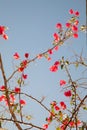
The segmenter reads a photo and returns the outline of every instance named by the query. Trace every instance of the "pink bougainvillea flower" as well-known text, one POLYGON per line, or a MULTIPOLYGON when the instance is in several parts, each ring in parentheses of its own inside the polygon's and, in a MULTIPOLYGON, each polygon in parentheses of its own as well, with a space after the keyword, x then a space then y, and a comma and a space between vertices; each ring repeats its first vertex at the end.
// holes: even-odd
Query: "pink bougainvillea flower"
POLYGON ((78 120, 77 119, 77 124, 78 126, 82 126, 83 125, 82 121, 78 120))
POLYGON ((70 9, 69 12, 70 14, 74 14, 74 10, 72 9, 70 9))
POLYGON ((22 74, 23 79, 27 79, 27 74, 22 74))
POLYGON ((3 85, 3 86, 0 87, 0 90, 3 91, 7 88, 3 85))
POLYGON ((14 94, 10 94, 9 97, 11 102, 14 102, 15 101, 15 97, 14 94))
POLYGON ((29 57, 29 53, 25 53, 25 58, 28 58, 29 57))
POLYGON ((80 14, 77 10, 74 14, 76 14, 74 15, 78 17, 80 14))
POLYGON ((57 23, 56 26, 56 28, 61 29, 62 29, 62 24, 61 23, 57 23))
POLYGON ((15 90, 13 90, 17 93, 20 93, 20 88, 19 87, 15 87, 15 90))
POLYGON ((58 68, 56 65, 54 65, 50 67, 50 71, 53 72, 57 72, 58 68))
POLYGON ((60 107, 64 110, 66 109, 66 105, 62 100, 60 103, 60 107))
POLYGON ((26 105, 26 104, 25 100, 22 100, 21 98, 20 103, 22 106, 26 105))
POLYGON ((64 86, 66 83, 66 81, 64 80, 60 80, 60 86, 64 86))
POLYGON ((74 38, 78 38, 78 34, 76 33, 74 33, 73 36, 74 38))
POLYGON ((6 40, 8 40, 8 38, 7 34, 3 34, 3 38, 6 40))
POLYGON ((48 129, 48 124, 44 124, 43 127, 44 130, 48 129))
POLYGON ((66 23, 66 27, 69 28, 71 27, 71 23, 66 23))
POLYGON ((59 37, 57 33, 54 33, 53 36, 56 41, 59 41, 59 37))
POLYGON ((66 97, 70 97, 72 95, 71 90, 67 90, 69 91, 65 91, 64 94, 66 97))
POLYGON ((75 127, 75 122, 73 121, 72 120, 69 124, 70 127, 75 127))
POLYGON ((59 46, 55 46, 54 49, 56 52, 59 48, 59 46))
POLYGON ((43 55, 42 54, 38 54, 37 57, 39 59, 41 59, 43 55))
POLYGON ((57 102, 56 101, 52 101, 50 104, 50 105, 55 106, 57 105, 57 102))
POLYGON ((51 59, 51 57, 48 57, 47 60, 50 61, 51 59))
POLYGON ((66 125, 62 124, 59 129, 60 130, 65 130, 65 126, 66 125))
POLYGON ((74 23, 74 25, 78 26, 77 25, 79 24, 79 21, 77 19, 74 23))
POLYGON ((13 55, 14 59, 19 59, 20 57, 18 53, 17 52, 13 55))
POLYGON ((48 117, 47 116, 46 120, 48 123, 49 124, 52 120, 52 115, 48 117))
POLYGON ((72 27, 72 31, 77 32, 78 32, 78 27, 74 25, 72 27))

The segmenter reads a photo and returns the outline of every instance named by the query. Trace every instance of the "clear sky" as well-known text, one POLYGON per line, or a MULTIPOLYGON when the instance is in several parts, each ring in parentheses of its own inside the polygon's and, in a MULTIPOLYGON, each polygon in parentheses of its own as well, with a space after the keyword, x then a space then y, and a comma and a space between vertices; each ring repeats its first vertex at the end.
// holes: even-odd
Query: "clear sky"
MULTIPOLYGON (((53 34, 56 30, 55 25, 59 22, 63 23, 64 25, 70 16, 68 12, 71 8, 80 12, 80 24, 85 24, 85 0, 7 0, 0 0, 0 25, 4 25, 8 27, 9 29, 7 33, 9 37, 8 41, 6 41, 1 38, 0 39, 0 52, 2 55, 3 61, 7 76, 9 76, 13 68, 12 67, 12 62, 13 62, 12 58, 14 53, 17 52, 22 56, 20 57, 24 57, 24 53, 27 52, 30 54, 30 58, 34 58, 37 54, 42 52, 46 50, 51 47, 52 47, 53 34)), ((65 58, 70 58, 70 56, 74 55, 73 50, 77 52, 78 54, 81 52, 82 48, 84 48, 84 52, 86 52, 86 41, 85 34, 80 33, 78 40, 73 38, 67 41, 64 46, 60 47, 59 51, 55 53, 52 57, 52 61, 48 62, 47 60, 43 58, 43 59, 30 64, 26 72, 29 76, 28 82, 24 89, 30 94, 33 96, 37 97, 39 100, 42 96, 46 96, 45 103, 48 107, 51 100, 56 100, 58 101, 63 100, 64 97, 61 97, 60 89, 59 88, 59 84, 58 84, 60 79, 67 79, 65 75, 59 71, 60 72, 54 74, 49 71, 49 67, 55 62, 55 60, 59 59, 63 56, 65 56, 65 58)), ((38 107, 39 105, 32 103, 33 105, 28 106, 26 110, 30 112, 28 113, 33 115, 33 122, 41 125, 45 123, 45 118, 48 114, 43 111, 42 108, 38 107)), ((53 127, 50 127, 49 130, 53 130, 53 127)), ((75 78, 74 75, 73 73, 73 78, 75 78)), ((12 129, 15 130, 15 127, 12 129)))

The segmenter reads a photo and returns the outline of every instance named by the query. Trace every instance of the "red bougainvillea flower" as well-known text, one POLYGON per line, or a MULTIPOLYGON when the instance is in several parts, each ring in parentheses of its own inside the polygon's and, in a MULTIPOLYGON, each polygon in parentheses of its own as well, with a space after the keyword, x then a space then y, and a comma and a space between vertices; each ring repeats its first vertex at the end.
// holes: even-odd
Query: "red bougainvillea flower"
POLYGON ((7 88, 3 85, 3 86, 0 87, 0 90, 3 91, 7 88))
POLYGON ((64 86, 66 83, 66 81, 64 80, 60 80, 60 86, 64 86))
POLYGON ((25 58, 28 58, 29 57, 29 53, 25 53, 25 58))
POLYGON ((60 103, 60 107, 64 110, 66 109, 66 105, 62 100, 60 103))
POLYGON ((0 98, 0 102, 3 101, 7 100, 6 99, 6 96, 5 95, 1 95, 0 98))
POLYGON ((0 26, 0 35, 2 35, 2 36, 6 41, 8 38, 9 37, 5 34, 5 30, 8 28, 4 26, 0 26))
POLYGON ((27 76, 29 75, 25 74, 22 74, 23 79, 27 79, 27 76))
POLYGON ((72 27, 72 31, 77 32, 78 32, 78 27, 74 25, 72 27))
POLYGON ((49 54, 53 54, 53 50, 51 49, 49 49, 48 52, 49 54))
POLYGON ((20 93, 20 88, 19 87, 15 87, 15 90, 13 90, 17 93, 20 93))
POLYGON ((59 41, 59 37, 57 33, 55 33, 53 34, 54 40, 59 41))
POLYGON ((67 90, 69 91, 65 91, 64 94, 66 97, 70 97, 72 95, 71 90, 67 90))
POLYGON ((8 38, 7 34, 3 34, 3 38, 6 40, 8 40, 8 38))
POLYGON ((27 60, 23 60, 20 64, 20 67, 18 69, 19 72, 23 72, 26 67, 27 67, 28 61, 27 60))
POLYGON ((57 23, 56 26, 56 28, 61 29, 62 29, 62 24, 61 23, 57 23))
POLYGON ((21 98, 20 103, 22 106, 26 105, 26 104, 25 100, 22 100, 21 98))
POLYGON ((17 52, 13 55, 14 59, 19 59, 20 57, 18 53, 17 52))
POLYGON ((0 35, 3 35, 5 30, 5 26, 0 26, 0 35))
POLYGON ((28 61, 27 60, 23 60, 20 65, 22 66, 20 67, 26 68, 28 63, 28 61))
POLYGON ((66 23, 66 27, 69 28, 71 27, 71 23, 66 23))
POLYGON ((74 33, 73 36, 74 38, 78 38, 78 34, 76 33, 74 33))
POLYGON ((54 107, 56 111, 60 110, 60 107, 56 105, 55 107, 54 107))
POLYGON ((44 124, 43 127, 44 130, 46 130, 48 128, 48 124, 44 124))
POLYGON ((76 14, 74 15, 78 17, 80 14, 77 10, 74 14, 76 14))
POLYGON ((18 72, 23 72, 24 71, 24 67, 19 67, 18 70, 18 72))
POLYGON ((70 9, 69 12, 70 14, 74 14, 74 10, 72 9, 70 9))
POLYGON ((54 65, 50 67, 50 71, 53 72, 57 72, 58 68, 56 65, 54 65))
POLYGON ((61 65, 60 64, 60 62, 59 61, 55 61, 54 65, 57 66, 61 65))

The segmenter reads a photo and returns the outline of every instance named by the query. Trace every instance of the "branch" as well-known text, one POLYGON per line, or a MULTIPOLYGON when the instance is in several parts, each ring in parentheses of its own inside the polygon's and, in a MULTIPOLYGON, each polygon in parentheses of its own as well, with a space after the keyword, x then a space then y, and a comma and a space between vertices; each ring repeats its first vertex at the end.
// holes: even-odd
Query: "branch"
MULTIPOLYGON (((8 118, 1 118, 0 116, 0 120, 9 121, 10 122, 14 122, 16 124, 21 124, 31 126, 33 129, 33 127, 39 129, 40 130, 44 130, 44 129, 38 126, 31 123, 29 123, 21 121, 15 120, 8 118)), ((20 130, 19 128, 18 130, 20 130)), ((23 130, 22 128, 21 130, 23 130)))
MULTIPOLYGON (((10 112, 12 117, 13 117, 14 120, 17 121, 17 119, 13 111, 12 110, 10 103, 9 95, 7 85, 7 81, 6 76, 4 70, 3 64, 1 56, 1 53, 0 55, 0 64, 2 75, 4 82, 5 88, 6 86, 5 92, 6 96, 9 109, 10 112)), ((15 122, 15 124, 19 130, 22 130, 21 126, 16 122, 15 122)))
POLYGON ((82 100, 75 111, 73 112, 72 116, 71 116, 69 121, 65 127, 65 130, 66 130, 67 127, 72 120, 73 118, 76 113, 77 112, 78 112, 81 106, 87 97, 87 94, 82 100))

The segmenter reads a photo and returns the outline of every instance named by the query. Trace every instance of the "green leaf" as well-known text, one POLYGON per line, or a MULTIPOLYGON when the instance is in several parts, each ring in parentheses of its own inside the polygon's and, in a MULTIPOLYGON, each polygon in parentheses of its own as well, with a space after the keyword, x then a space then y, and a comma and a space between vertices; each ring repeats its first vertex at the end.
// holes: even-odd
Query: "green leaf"
POLYGON ((69 65, 69 61, 66 60, 65 64, 66 62, 66 65, 69 65))
POLYGON ((87 107, 86 106, 82 108, 85 110, 87 110, 87 107))
POLYGON ((46 52, 43 56, 44 56, 47 60, 49 56, 46 52))
POLYGON ((29 120, 33 117, 31 115, 27 115, 26 118, 28 120, 29 120))
POLYGON ((57 127, 56 130, 61 130, 61 128, 59 127, 57 127))
POLYGON ((55 111, 53 106, 52 105, 51 110, 52 114, 55 114, 55 111))
POLYGON ((73 17, 69 20, 70 23, 74 23, 76 21, 76 17, 75 16, 73 17))
POLYGON ((75 65, 76 69, 79 65, 79 64, 78 61, 75 65))
POLYGON ((83 125, 82 127, 79 127, 79 130, 84 130, 84 129, 83 125))
POLYGON ((82 25, 80 28, 81 31, 86 31, 87 30, 87 26, 86 25, 82 25))
POLYGON ((61 66, 61 69, 65 68, 64 67, 63 63, 61 66))
POLYGON ((19 114, 21 110, 19 109, 17 111, 19 114))

